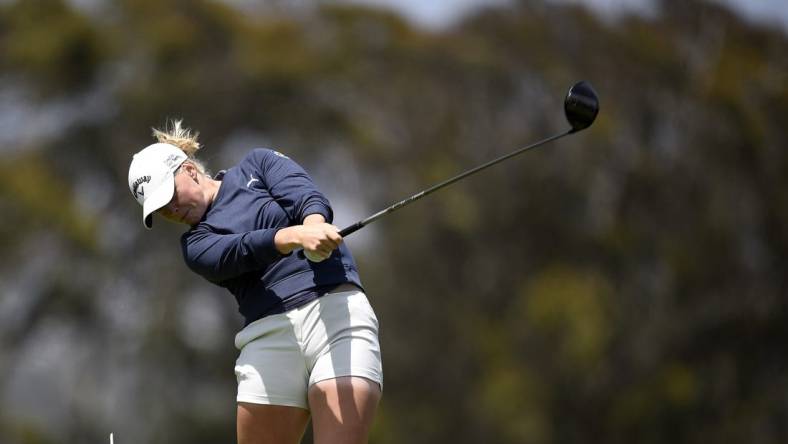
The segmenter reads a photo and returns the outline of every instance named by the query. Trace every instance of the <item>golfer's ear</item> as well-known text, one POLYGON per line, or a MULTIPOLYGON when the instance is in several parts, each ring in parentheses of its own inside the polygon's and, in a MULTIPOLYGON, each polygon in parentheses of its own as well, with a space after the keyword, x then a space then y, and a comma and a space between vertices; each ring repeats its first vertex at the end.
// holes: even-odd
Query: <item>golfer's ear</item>
POLYGON ((198 181, 198 175, 199 177, 198 171, 194 164, 190 163, 192 162, 185 161, 183 165, 183 167, 186 173, 196 182, 198 181))

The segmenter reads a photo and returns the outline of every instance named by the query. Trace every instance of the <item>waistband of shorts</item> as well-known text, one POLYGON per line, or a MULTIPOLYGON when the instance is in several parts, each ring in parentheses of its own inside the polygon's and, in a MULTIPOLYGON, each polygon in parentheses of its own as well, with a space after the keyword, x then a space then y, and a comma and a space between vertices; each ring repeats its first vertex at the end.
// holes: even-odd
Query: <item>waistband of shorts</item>
POLYGON ((339 285, 327 292, 326 294, 330 294, 346 292, 350 292, 363 291, 361 288, 354 284, 349 282, 339 284, 339 285))
POLYGON ((288 313, 292 311, 296 311, 308 309, 309 305, 316 302, 319 299, 328 295, 336 295, 346 293, 364 293, 363 289, 352 283, 346 282, 338 285, 326 291, 321 291, 311 298, 296 306, 267 315, 245 325, 235 336, 235 345, 239 350, 246 344, 252 341, 258 336, 257 331, 259 331, 261 324, 274 325, 288 318, 288 313))

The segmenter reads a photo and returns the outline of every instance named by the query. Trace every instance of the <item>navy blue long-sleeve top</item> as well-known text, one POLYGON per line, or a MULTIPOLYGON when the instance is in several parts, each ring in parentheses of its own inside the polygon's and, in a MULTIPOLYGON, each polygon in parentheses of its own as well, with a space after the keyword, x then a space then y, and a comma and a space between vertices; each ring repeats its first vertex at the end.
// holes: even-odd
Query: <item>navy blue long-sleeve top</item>
POLYGON ((309 262, 302 255, 291 253, 283 256, 275 247, 274 238, 277 231, 288 226, 301 224, 306 216, 319 213, 331 224, 333 213, 328 200, 315 186, 308 174, 295 162, 278 152, 268 149, 254 149, 236 166, 217 176, 222 183, 212 203, 199 223, 182 235, 181 242, 184 259, 188 267, 208 280, 229 290, 235 297, 247 324, 270 314, 282 313, 307 303, 343 283, 351 283, 361 288, 360 278, 352 255, 344 243, 327 259, 318 263, 309 262))

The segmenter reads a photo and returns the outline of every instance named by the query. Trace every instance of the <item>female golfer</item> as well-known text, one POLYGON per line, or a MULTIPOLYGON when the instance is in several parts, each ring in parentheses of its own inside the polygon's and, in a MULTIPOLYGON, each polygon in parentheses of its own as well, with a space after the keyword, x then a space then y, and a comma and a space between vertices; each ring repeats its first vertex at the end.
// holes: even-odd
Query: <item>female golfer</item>
POLYGON ((328 201, 301 167, 282 153, 266 149, 253 149, 239 164, 212 177, 193 155, 200 147, 197 137, 175 120, 166 130, 153 130, 157 142, 136 153, 129 168, 129 189, 143 208, 143 224, 151 229, 153 213, 189 227, 180 240, 186 265, 209 281, 228 289, 235 296, 246 325, 236 336, 235 345, 240 351, 235 368, 238 383, 237 402, 237 431, 239 443, 299 443, 311 414, 315 443, 365 443, 381 395, 382 372, 377 319, 363 291, 354 261, 332 221, 332 210, 328 201))

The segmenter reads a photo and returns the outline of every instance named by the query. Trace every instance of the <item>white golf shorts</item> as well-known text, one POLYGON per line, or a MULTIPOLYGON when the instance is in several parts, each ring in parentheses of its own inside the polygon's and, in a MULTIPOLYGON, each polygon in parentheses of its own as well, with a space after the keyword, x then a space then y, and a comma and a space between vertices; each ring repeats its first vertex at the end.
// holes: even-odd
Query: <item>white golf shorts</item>
POLYGON ((310 386, 320 381, 345 376, 358 376, 374 381, 382 388, 382 365, 378 334, 378 320, 364 293, 352 286, 342 286, 339 290, 325 295, 303 306, 285 313, 267 316, 248 325, 235 336, 235 345, 240 351, 235 368, 238 385, 237 402, 290 406, 308 409, 307 393, 310 386))

